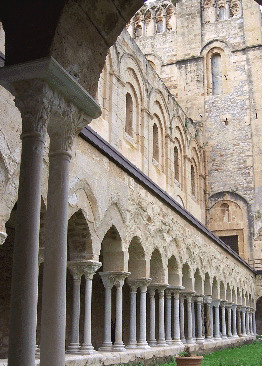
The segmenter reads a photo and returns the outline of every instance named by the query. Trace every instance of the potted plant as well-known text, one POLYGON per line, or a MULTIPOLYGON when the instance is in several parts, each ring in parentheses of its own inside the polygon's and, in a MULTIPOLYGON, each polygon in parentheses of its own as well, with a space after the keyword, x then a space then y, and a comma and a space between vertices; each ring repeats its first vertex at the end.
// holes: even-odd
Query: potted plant
POLYGON ((187 346, 184 351, 175 356, 176 361, 178 366, 197 366, 201 365, 201 364, 203 357, 204 356, 200 356, 192 355, 189 348, 187 346))

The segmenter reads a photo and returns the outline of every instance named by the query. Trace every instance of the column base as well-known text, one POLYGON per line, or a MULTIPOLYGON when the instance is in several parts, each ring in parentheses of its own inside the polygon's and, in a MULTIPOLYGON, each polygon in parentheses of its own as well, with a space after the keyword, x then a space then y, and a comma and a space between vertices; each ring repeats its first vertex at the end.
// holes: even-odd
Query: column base
POLYGON ((168 345, 172 345, 173 343, 172 337, 171 339, 166 339, 166 342, 168 345))
POLYGON ((79 354, 80 352, 80 344, 78 343, 70 343, 69 347, 68 345, 67 353, 74 354, 79 354))
POLYGON ((218 337, 214 337, 214 341, 218 341, 222 340, 222 339, 219 335, 218 337))
POLYGON ((227 339, 227 335, 222 335, 222 339, 227 339))
POLYGON ((172 344, 175 345, 183 345, 183 342, 179 339, 174 339, 176 340, 172 340, 172 344))
POLYGON ((102 351, 112 351, 113 344, 111 343, 113 342, 106 342, 104 343, 103 343, 102 347, 101 347, 97 350, 102 351))
POLYGON ((80 349, 80 354, 84 354, 88 355, 95 354, 98 352, 96 351, 95 351, 93 346, 91 345, 87 345, 83 344, 80 349))
POLYGON ((117 351, 121 352, 126 351, 125 347, 123 343, 114 343, 113 348, 112 346, 112 351, 117 351))
POLYGON ((198 337, 200 338, 196 338, 196 343, 197 343, 201 344, 205 342, 205 338, 203 337, 198 337))
POLYGON ((194 339, 187 339, 186 342, 186 344, 190 345, 194 345, 195 343, 194 339))
POLYGON ((157 345, 157 341, 155 340, 150 340, 148 343, 150 347, 158 346, 157 345))
POLYGON ((165 347, 169 345, 167 344, 165 339, 159 339, 157 343, 157 346, 161 347, 165 347))
POLYGON ((148 341, 143 341, 141 342, 142 341, 138 342, 137 347, 137 348, 144 349, 150 349, 150 347, 147 342, 148 341))
POLYGON ((137 341, 136 341, 129 343, 126 347, 126 349, 136 349, 137 347, 137 341))

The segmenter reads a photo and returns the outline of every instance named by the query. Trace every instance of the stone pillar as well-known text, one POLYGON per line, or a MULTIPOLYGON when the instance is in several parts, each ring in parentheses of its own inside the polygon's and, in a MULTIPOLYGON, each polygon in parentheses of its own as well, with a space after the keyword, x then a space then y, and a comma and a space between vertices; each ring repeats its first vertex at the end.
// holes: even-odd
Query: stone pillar
POLYGON ((249 307, 247 307, 246 310, 246 334, 249 335, 250 334, 249 329, 249 307))
POLYGON ((137 347, 146 349, 150 348, 146 340, 146 300, 147 286, 150 284, 151 280, 150 278, 145 278, 141 279, 138 279, 137 281, 139 285, 140 289, 140 328, 139 341, 137 347))
POLYGON ((172 344, 171 327, 171 314, 172 304, 171 302, 172 290, 169 289, 165 291, 166 303, 166 340, 167 344, 172 344))
POLYGON ((132 279, 127 279, 127 282, 130 287, 130 333, 129 344, 125 347, 128 349, 133 349, 137 347, 136 332, 136 313, 137 291, 138 285, 136 281, 132 279))
POLYGON ((211 311, 211 338, 213 338, 214 329, 213 318, 213 307, 212 303, 210 307, 211 311))
POLYGON ((44 103, 49 93, 48 85, 40 80, 33 79, 31 80, 17 82, 13 84, 16 96, 15 103, 21 113, 22 121, 22 132, 21 136, 22 144, 19 181, 13 260, 11 293, 8 361, 8 365, 35 365, 36 332, 38 285, 38 265, 39 231, 41 199, 41 179, 42 173, 43 151, 46 134, 46 129, 50 112, 50 108, 49 103, 44 103))
POLYGON ((242 336, 245 337, 246 335, 246 308, 244 307, 241 308, 242 316, 242 336))
POLYGON ((215 325, 214 338, 215 340, 219 340, 221 339, 220 334, 220 325, 219 310, 220 302, 219 300, 215 300, 213 306, 215 310, 215 325))
POLYGON ((92 293, 92 283, 93 277, 96 272, 101 266, 102 264, 99 262, 88 260, 89 261, 85 261, 85 264, 83 268, 84 270, 85 278, 86 282, 85 295, 85 306, 84 329, 84 340, 80 350, 82 354, 90 354, 95 353, 94 347, 92 346, 91 339, 91 315, 92 293))
POLYGON ((192 316, 192 305, 191 307, 192 301, 192 297, 194 293, 192 292, 190 293, 185 293, 187 301, 187 320, 188 334, 186 342, 188 344, 192 344, 194 343, 192 331, 193 327, 192 316))
POLYGON ((203 324, 202 317, 202 310, 203 296, 196 296, 197 308, 197 328, 198 334, 196 340, 198 343, 202 343, 204 342, 204 338, 202 334, 202 322, 203 324))
POLYGON ((40 365, 65 365, 65 335, 66 313, 66 280, 67 246, 68 206, 69 170, 71 157, 70 153, 74 137, 91 119, 85 119, 83 115, 72 103, 68 103, 63 97, 55 93, 53 97, 54 110, 48 125, 48 131, 50 138, 49 161, 49 174, 47 203, 45 245, 42 299, 41 337, 40 354, 40 365))
POLYGON ((150 305, 150 337, 149 346, 156 346, 157 344, 157 342, 155 336, 155 320, 156 322, 155 315, 155 292, 156 288, 151 286, 149 287, 150 305))
POLYGON ((238 337, 237 332, 237 328, 236 323, 237 325, 236 316, 236 305, 234 305, 232 306, 233 318, 233 336, 234 338, 238 337))
POLYGON ((165 334, 164 315, 164 290, 169 286, 167 285, 159 285, 157 286, 159 297, 159 335, 157 345, 160 346, 167 346, 167 344, 165 338, 165 334))
POLYGON ((227 334, 230 339, 232 337, 231 326, 231 312, 232 304, 227 303, 226 305, 227 309, 227 334))
POLYGON ((180 320, 179 301, 179 291, 180 290, 184 288, 182 287, 180 287, 179 290, 176 290, 176 289, 173 290, 174 302, 174 317, 173 336, 173 343, 182 344, 182 342, 180 338, 180 320))
POLYGON ((242 307, 241 305, 237 305, 236 307, 237 321, 237 328, 238 336, 241 337, 242 337, 241 319, 241 307, 242 307))
POLYGON ((124 344, 122 340, 122 286, 123 288, 125 278, 126 278, 131 274, 128 272, 112 272, 112 276, 114 281, 114 285, 116 286, 116 315, 115 336, 115 341, 113 346, 113 350, 116 351, 126 351, 124 344))
POLYGON ((254 308, 253 310, 253 332, 255 336, 256 334, 256 325, 255 312, 256 312, 254 308))
POLYGON ((99 350, 106 351, 112 351, 111 330, 111 292, 114 282, 113 278, 111 277, 110 276, 110 272, 101 272, 99 273, 103 282, 105 289, 105 301, 104 322, 104 340, 102 345, 103 346, 99 348, 99 350))
POLYGON ((212 324, 211 320, 212 320, 211 308, 211 304, 212 300, 211 297, 207 296, 206 298, 205 296, 206 310, 207 308, 206 315, 206 337, 208 341, 212 339, 212 324))
POLYGON ((180 338, 183 343, 186 343, 185 335, 184 324, 185 319, 184 306, 184 295, 182 294, 181 293, 179 301, 180 305, 180 338))
POLYGON ((223 339, 227 339, 226 331, 226 327, 225 310, 225 306, 226 302, 225 301, 221 301, 221 309, 222 331, 222 337, 223 339))
POLYGON ((80 293, 81 277, 83 273, 83 270, 74 262, 69 262, 68 267, 73 277, 73 300, 72 321, 71 338, 71 342, 68 348, 68 352, 74 354, 79 353, 80 344, 79 343, 79 332, 80 310, 80 293))
POLYGON ((249 320, 250 328, 250 335, 253 335, 253 328, 252 325, 253 327, 252 321, 252 317, 253 313, 252 312, 252 308, 250 308, 249 320))

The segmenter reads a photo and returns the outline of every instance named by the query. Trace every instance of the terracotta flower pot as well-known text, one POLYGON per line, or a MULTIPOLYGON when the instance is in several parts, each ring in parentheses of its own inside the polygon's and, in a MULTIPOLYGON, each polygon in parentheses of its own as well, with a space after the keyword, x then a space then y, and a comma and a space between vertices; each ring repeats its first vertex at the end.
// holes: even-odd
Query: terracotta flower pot
POLYGON ((200 366, 203 358, 203 356, 192 356, 188 357, 182 356, 176 356, 175 358, 178 366, 200 366))

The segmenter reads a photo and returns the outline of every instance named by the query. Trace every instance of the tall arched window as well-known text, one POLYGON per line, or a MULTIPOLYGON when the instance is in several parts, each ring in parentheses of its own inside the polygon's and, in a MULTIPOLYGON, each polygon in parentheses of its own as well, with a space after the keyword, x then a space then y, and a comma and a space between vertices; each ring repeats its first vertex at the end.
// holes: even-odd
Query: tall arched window
POLYGON ((153 157, 158 163, 159 161, 159 140, 158 127, 155 123, 153 126, 153 157))
POLYGON ((133 101, 131 96, 128 92, 126 95, 126 117, 125 132, 132 137, 133 135, 133 101))
POLYGON ((213 95, 217 95, 222 94, 222 68, 221 55, 218 53, 216 53, 212 55, 211 61, 212 81, 212 93, 213 95))
POLYGON ((196 190, 195 175, 195 170, 193 165, 191 165, 191 192, 194 197, 196 194, 196 190))
POLYGON ((174 147, 174 175, 176 180, 179 181, 179 162, 178 151, 177 147, 174 147))

